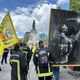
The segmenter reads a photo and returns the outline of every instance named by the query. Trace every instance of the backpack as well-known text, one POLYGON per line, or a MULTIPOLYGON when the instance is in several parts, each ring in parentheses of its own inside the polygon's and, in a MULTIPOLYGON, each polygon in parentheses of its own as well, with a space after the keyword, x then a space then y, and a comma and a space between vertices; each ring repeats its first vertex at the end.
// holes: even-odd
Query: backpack
POLYGON ((39 51, 39 64, 48 64, 48 56, 46 50, 43 50, 39 51))

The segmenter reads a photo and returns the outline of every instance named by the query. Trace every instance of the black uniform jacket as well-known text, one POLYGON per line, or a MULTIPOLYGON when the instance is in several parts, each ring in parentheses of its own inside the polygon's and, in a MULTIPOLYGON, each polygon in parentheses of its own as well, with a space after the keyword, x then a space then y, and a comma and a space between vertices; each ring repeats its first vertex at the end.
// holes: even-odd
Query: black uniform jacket
POLYGON ((12 55, 10 57, 11 71, 11 80, 26 80, 27 76, 26 78, 27 74, 27 61, 25 57, 24 53, 23 53, 20 51, 14 51, 12 55))

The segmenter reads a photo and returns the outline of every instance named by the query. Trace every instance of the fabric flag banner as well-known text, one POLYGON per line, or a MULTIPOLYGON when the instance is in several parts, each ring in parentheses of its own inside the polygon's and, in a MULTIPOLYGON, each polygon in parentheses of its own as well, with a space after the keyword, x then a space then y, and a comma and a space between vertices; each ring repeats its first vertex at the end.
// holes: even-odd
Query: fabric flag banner
POLYGON ((1 24, 2 30, 2 42, 4 42, 4 48, 10 47, 11 46, 19 42, 19 40, 16 34, 16 32, 11 19, 10 14, 11 13, 7 12, 1 24))
POLYGON ((2 40, 3 35, 2 34, 2 28, 0 26, 0 55, 2 55, 4 51, 4 42, 2 40))

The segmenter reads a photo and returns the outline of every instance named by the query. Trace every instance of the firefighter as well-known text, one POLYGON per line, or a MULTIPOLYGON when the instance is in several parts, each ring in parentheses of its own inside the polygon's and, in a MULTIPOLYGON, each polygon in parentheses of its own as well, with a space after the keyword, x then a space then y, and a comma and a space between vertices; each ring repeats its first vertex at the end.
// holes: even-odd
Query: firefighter
POLYGON ((55 59, 56 64, 63 64, 68 62, 68 57, 70 54, 72 50, 72 47, 73 47, 73 41, 72 38, 70 36, 68 36, 68 27, 65 24, 57 30, 55 32, 54 36, 53 36, 54 40, 53 40, 53 46, 51 47, 51 51, 53 51, 51 52, 52 53, 52 55, 55 59), (53 52, 53 53, 52 52, 53 52))
POLYGON ((53 74, 51 70, 51 67, 50 62, 52 58, 48 51, 48 49, 44 48, 44 44, 43 41, 40 41, 39 43, 39 47, 34 54, 33 59, 33 61, 36 67, 36 72, 39 79, 40 80, 45 80, 43 79, 47 80, 51 80, 53 74))
POLYGON ((32 51, 26 43, 20 43, 21 47, 21 50, 24 54, 26 58, 27 62, 27 67, 29 71, 29 63, 31 59, 33 52, 32 51))
POLYGON ((4 52, 2 56, 1 64, 3 64, 4 59, 6 64, 7 64, 7 58, 9 51, 9 50, 10 49, 6 48, 5 47, 4 52))
POLYGON ((11 71, 11 80, 27 80, 27 61, 24 54, 20 49, 20 44, 16 44, 14 47, 14 49, 13 53, 10 57, 11 71))

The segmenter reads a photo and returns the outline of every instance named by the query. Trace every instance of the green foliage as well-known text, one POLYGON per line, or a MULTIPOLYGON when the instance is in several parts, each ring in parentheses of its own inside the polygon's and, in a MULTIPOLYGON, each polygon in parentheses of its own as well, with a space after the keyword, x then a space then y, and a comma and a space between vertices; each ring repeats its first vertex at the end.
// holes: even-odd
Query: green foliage
POLYGON ((80 0, 70 0, 70 5, 69 9, 72 11, 75 11, 79 13, 80 15, 80 0))
POLYGON ((48 40, 48 35, 44 34, 46 33, 41 33, 39 36, 40 40, 44 41, 48 40))
POLYGON ((24 37, 24 42, 28 42, 29 40, 30 39, 26 37, 25 39, 24 37))

